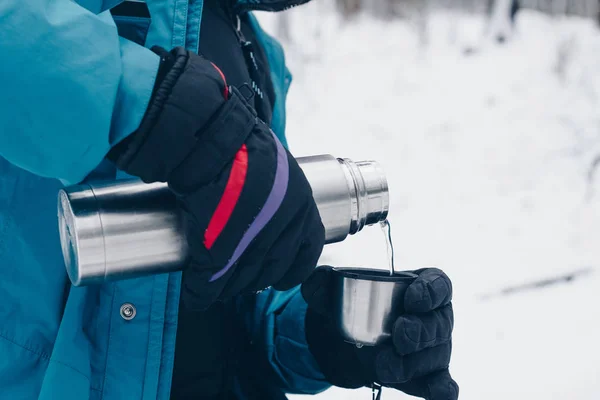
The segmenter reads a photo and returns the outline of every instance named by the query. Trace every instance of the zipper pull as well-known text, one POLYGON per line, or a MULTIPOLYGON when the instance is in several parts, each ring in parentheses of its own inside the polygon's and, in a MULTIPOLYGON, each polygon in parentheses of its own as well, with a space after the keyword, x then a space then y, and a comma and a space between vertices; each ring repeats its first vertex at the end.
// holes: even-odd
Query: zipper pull
POLYGON ((242 46, 246 45, 248 42, 243 33, 241 29, 241 20, 238 14, 235 14, 236 20, 236 25, 235 30, 239 41, 242 46))
POLYGON ((376 383, 372 383, 372 399, 375 400, 381 400, 382 390, 382 386, 376 383))
POLYGON ((254 50, 254 46, 252 42, 247 40, 243 34, 241 27, 241 21, 240 17, 236 13, 236 35, 238 36, 244 57, 248 67, 252 86, 252 88, 257 95, 262 99, 265 97, 261 89, 259 81, 260 77, 259 69, 256 58, 254 50))
POLYGON ((252 42, 247 40, 244 35, 241 28, 241 17, 236 12, 235 17, 235 32, 238 38, 248 70, 253 92, 262 100, 255 103, 255 108, 259 115, 264 115, 262 102, 264 99, 264 94, 261 88, 262 81, 252 42))

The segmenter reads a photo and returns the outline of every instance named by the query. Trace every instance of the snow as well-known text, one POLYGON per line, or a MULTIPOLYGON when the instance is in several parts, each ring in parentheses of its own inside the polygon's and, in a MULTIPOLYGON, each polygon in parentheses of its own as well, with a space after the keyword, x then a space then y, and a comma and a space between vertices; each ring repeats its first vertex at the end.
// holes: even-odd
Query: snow
MULTIPOLYGON (((596 303, 600 298, 600 170, 594 175, 592 165, 600 153, 600 32, 591 21, 573 18, 553 18, 527 11, 520 14, 513 37, 503 46, 480 38, 485 24, 482 16, 438 11, 430 15, 425 36, 412 21, 377 21, 363 15, 350 22, 342 22, 330 11, 327 3, 317 3, 292 10, 291 42, 285 43, 294 80, 288 101, 288 139, 295 156, 324 153, 352 159, 377 159, 387 171, 391 194, 391 218, 398 265, 404 270, 438 265, 453 279, 456 321, 451 371, 461 387, 461 400, 600 399, 600 317, 596 303), (589 269, 581 278, 539 289, 486 298, 504 288, 580 270, 589 269)), ((380 228, 371 227, 342 243, 327 247, 320 262, 338 266, 387 267, 385 245, 380 228)), ((349 391, 333 388, 315 399, 370 399, 370 390, 349 391)), ((266 27, 272 31, 276 28, 275 15, 259 15, 266 27)), ((383 399, 408 399, 406 395, 384 389, 383 399)))

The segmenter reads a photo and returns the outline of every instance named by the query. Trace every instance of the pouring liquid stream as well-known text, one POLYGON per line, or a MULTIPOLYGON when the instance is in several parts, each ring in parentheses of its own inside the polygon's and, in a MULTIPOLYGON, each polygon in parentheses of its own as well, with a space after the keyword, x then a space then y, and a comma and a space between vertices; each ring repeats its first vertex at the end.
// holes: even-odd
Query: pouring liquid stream
POLYGON ((385 238, 386 247, 388 262, 388 266, 391 277, 395 274, 395 269, 394 250, 391 233, 391 223, 387 219, 379 223, 385 238))
MULTIPOLYGON (((395 273, 395 269, 394 250, 391 233, 391 225, 388 219, 384 220, 379 223, 383 233, 386 247, 390 276, 393 276, 395 273)), ((373 382, 371 386, 372 392, 372 400, 381 400, 382 394, 382 386, 377 383, 373 382)))

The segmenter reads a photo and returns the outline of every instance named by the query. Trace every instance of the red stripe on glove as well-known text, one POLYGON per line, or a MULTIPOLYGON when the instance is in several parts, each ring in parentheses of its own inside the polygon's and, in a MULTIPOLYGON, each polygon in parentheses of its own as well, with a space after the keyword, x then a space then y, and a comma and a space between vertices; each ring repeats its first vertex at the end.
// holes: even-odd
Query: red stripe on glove
POLYGON ((218 66, 211 62, 211 63, 213 66, 217 71, 223 80, 225 88, 224 89, 224 97, 226 100, 229 99, 229 88, 227 84, 226 78, 224 74, 218 66))
POLYGON ((206 248, 210 250, 214 243, 225 227, 239 199, 245 182, 248 166, 248 153, 245 143, 236 154, 226 187, 222 197, 209 223, 204 236, 204 244, 206 248))

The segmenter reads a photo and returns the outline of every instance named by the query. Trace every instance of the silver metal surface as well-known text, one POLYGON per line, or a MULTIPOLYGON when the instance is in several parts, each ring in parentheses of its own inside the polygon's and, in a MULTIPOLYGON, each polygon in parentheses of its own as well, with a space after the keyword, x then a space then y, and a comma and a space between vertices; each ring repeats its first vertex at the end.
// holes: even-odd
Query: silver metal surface
MULTIPOLYGON (((174 196, 164 183, 146 184, 138 180, 85 184, 68 187, 59 192, 58 215, 61 244, 69 278, 74 286, 87 285, 112 280, 127 279, 150 274, 181 270, 187 255, 187 246, 174 196)), ((389 207, 388 188, 385 175, 376 162, 370 161, 355 163, 347 159, 338 159, 329 154, 298 158, 298 162, 308 179, 326 231, 326 243, 342 242, 349 234, 356 234, 366 225, 374 224, 386 219, 389 207)))
POLYGON ((298 161, 313 190, 313 197, 318 207, 320 216, 326 231, 326 241, 330 243, 342 241, 348 236, 355 212, 353 212, 351 199, 354 192, 353 185, 349 183, 346 177, 344 165, 331 155, 318 155, 299 159, 298 161))
POLYGON ((145 184, 136 180, 100 184, 71 187, 61 191, 59 195, 59 226, 62 250, 69 278, 75 286, 102 282, 108 279, 116 280, 176 270, 180 268, 187 255, 187 245, 183 236, 175 199, 167 187, 161 184, 145 184))
POLYGON ((124 303, 120 308, 120 314, 123 319, 129 321, 134 319, 137 313, 137 311, 134 305, 130 303, 124 303))
POLYGON ((408 287, 417 276, 407 272, 397 272, 391 276, 388 271, 367 269, 334 269, 334 288, 332 293, 334 304, 334 315, 339 332, 345 341, 361 346, 374 346, 390 338, 394 321, 404 312, 403 305, 404 295, 408 287))
POLYGON ((385 174, 378 163, 371 161, 366 161, 354 162, 348 159, 340 159, 347 179, 349 188, 355 188, 351 190, 352 212, 352 217, 350 229, 350 234, 358 233, 366 225, 372 225, 385 220, 389 209, 389 190, 385 174))

